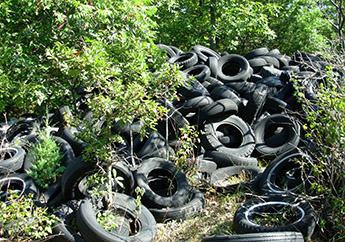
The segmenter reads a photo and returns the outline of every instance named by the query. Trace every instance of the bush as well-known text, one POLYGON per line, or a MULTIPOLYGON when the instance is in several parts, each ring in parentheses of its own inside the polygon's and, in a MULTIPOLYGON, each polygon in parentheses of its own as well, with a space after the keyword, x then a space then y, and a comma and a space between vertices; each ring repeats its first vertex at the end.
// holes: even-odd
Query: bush
POLYGON ((343 241, 345 238, 345 160, 345 86, 343 81, 341 72, 335 71, 338 67, 343 68, 342 56, 332 55, 332 61, 336 61, 334 64, 336 68, 328 67, 328 76, 324 83, 320 85, 317 94, 317 99, 314 101, 303 99, 303 106, 306 113, 307 125, 304 127, 307 132, 306 137, 316 144, 317 148, 315 155, 317 162, 314 166, 313 173, 316 179, 312 186, 318 197, 315 208, 319 211, 320 219, 321 234, 327 241, 343 241))
POLYGON ((45 239, 52 234, 52 229, 54 225, 58 222, 58 218, 53 215, 49 215, 46 208, 38 207, 35 206, 32 196, 25 197, 25 196, 17 197, 19 196, 13 192, 8 198, 7 202, 0 201, 0 211, 1 209, 0 218, 0 237, 8 239, 11 241, 35 241, 45 239))

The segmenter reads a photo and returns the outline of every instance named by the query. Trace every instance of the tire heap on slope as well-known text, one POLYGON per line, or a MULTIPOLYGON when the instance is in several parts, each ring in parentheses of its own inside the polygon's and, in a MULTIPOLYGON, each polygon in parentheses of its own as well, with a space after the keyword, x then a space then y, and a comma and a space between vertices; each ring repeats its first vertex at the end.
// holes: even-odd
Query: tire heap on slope
MULTIPOLYGON (((0 151, 2 155, 0 170, 0 199, 6 199, 6 188, 10 187, 24 195, 31 193, 42 205, 50 208, 62 221, 53 231, 60 236, 53 237, 51 241, 152 241, 155 235, 155 223, 176 219, 184 219, 201 211, 204 204, 203 193, 189 185, 186 177, 173 162, 166 159, 167 155, 174 153, 180 128, 190 125, 196 125, 201 134, 197 160, 198 178, 213 185, 218 192, 230 193, 243 188, 257 192, 260 196, 245 202, 237 211, 234 218, 234 229, 240 235, 207 237, 202 241, 266 241, 270 239, 276 241, 303 241, 303 237, 309 240, 315 228, 316 216, 307 201, 296 197, 299 192, 308 190, 311 180, 310 165, 314 162, 308 151, 311 146, 303 137, 300 123, 305 122, 292 115, 290 111, 301 111, 294 95, 294 79, 304 87, 304 95, 313 101, 319 84, 325 81, 324 69, 327 65, 319 56, 303 53, 296 54, 291 58, 282 54, 276 49, 270 50, 263 48, 256 49, 244 56, 226 53, 221 55, 208 48, 198 45, 188 52, 183 52, 175 47, 161 44, 157 46, 167 52, 168 63, 179 65, 186 80, 186 85, 178 89, 178 97, 171 103, 166 100, 161 100, 169 109, 168 123, 164 120, 157 125, 157 132, 151 132, 149 136, 142 141, 138 135, 143 125, 139 120, 124 127, 114 123, 113 132, 121 135, 126 142, 118 144, 117 150, 122 160, 114 165, 118 175, 124 178, 122 187, 115 184, 115 205, 123 214, 122 224, 114 231, 108 232, 97 223, 96 217, 97 209, 84 182, 86 177, 95 173, 99 168, 82 160, 81 153, 88 144, 76 137, 81 127, 69 127, 64 117, 72 115, 68 107, 62 107, 54 114, 47 117, 33 118, 26 118, 12 124, 3 134, 6 143, 0 151), (50 120, 52 134, 64 155, 61 161, 66 167, 62 176, 45 190, 39 189, 26 172, 34 161, 29 155, 27 143, 37 143, 37 131, 41 129, 46 118, 50 120), (287 211, 292 215, 288 223, 277 226, 270 226, 258 222, 263 214, 280 214, 287 211), (133 196, 136 187, 144 188, 140 215, 135 220, 136 206, 133 196), (227 185, 226 180, 244 173, 248 180, 227 185), (263 157, 270 162, 263 172, 258 167, 258 158, 263 157), (131 150, 134 152, 136 166, 132 166, 131 150), (77 229, 71 225, 74 217, 77 222, 77 229)), ((81 104, 80 109, 85 115, 85 119, 93 123, 95 129, 102 129, 102 121, 93 122, 91 112, 81 104)))

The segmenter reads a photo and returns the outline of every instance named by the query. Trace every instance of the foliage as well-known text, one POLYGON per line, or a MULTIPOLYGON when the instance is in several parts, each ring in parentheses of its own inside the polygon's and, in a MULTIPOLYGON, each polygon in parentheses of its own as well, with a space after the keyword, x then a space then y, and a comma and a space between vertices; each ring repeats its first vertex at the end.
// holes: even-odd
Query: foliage
POLYGON ((266 13, 276 11, 275 6, 270 4, 265 5, 255 1, 216 1, 212 0, 196 1, 185 0, 167 1, 157 1, 158 9, 156 20, 160 23, 157 29, 159 33, 158 38, 159 42, 175 45, 184 49, 197 44, 202 44, 213 48, 219 51, 235 51, 238 53, 243 53, 259 45, 265 45, 271 39, 275 37, 274 33, 269 27, 269 20, 266 13), (211 45, 214 41, 214 46, 211 45))
POLYGON ((12 241, 36 241, 41 239, 45 239, 52 234, 52 229, 54 225, 58 222, 58 218, 53 215, 48 214, 46 208, 39 207, 35 207, 32 195, 18 197, 18 194, 12 193, 8 198, 7 202, 0 201, 0 211, 1 209, 0 218, 0 237, 6 238, 12 241))
POLYGON ((34 180, 39 186, 43 188, 47 188, 49 184, 54 183, 59 175, 62 174, 65 168, 61 163, 62 155, 59 147, 55 140, 53 139, 48 130, 43 130, 38 137, 38 143, 33 145, 33 146, 29 151, 33 157, 33 161, 32 166, 27 172, 34 180))
MULTIPOLYGON (((308 100, 304 100, 304 109, 306 113, 307 124, 305 128, 307 132, 307 137, 317 145, 318 150, 315 155, 317 162, 313 168, 313 173, 316 179, 312 187, 320 198, 318 205, 318 211, 321 218, 320 225, 323 236, 328 239, 332 238, 337 241, 342 241, 345 237, 345 202, 344 204, 345 196, 345 131, 345 87, 341 76, 329 66, 327 80, 319 88, 317 94, 317 100, 312 102, 308 100)), ((333 60, 343 68, 343 60, 342 56, 333 55, 333 60)))
POLYGON ((193 172, 194 165, 195 161, 195 150, 196 146, 199 141, 199 134, 195 126, 186 126, 184 127, 179 129, 179 135, 178 142, 175 149, 176 150, 174 156, 172 159, 176 164, 179 168, 185 172, 189 173, 193 172))
POLYGON ((110 210, 102 210, 97 213, 96 216, 97 221, 106 231, 111 232, 119 226, 119 225, 116 221, 120 220, 119 219, 119 218, 114 211, 110 210))

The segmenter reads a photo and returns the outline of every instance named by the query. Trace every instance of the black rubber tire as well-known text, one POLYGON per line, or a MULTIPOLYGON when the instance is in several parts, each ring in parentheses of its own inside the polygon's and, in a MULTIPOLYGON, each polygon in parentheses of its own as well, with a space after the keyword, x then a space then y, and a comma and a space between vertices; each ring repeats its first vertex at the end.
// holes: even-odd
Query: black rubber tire
POLYGON ((167 53, 168 58, 170 58, 178 54, 170 47, 166 45, 162 44, 157 44, 156 46, 160 49, 167 53))
POLYGON ((227 235, 223 235, 209 236, 202 239, 202 242, 304 242, 304 240, 303 235, 299 232, 267 232, 263 233, 253 233, 243 234, 227 235))
POLYGON ((183 51, 175 46, 171 45, 168 46, 176 53, 174 54, 178 54, 185 53, 183 51))
POLYGON ((149 137, 147 141, 144 144, 141 149, 137 152, 136 153, 138 157, 142 157, 150 153, 154 152, 159 149, 163 147, 165 147, 166 141, 165 143, 165 138, 160 134, 156 132, 152 132, 149 137))
POLYGON ((199 159, 196 161, 196 165, 195 165, 198 172, 210 174, 210 175, 217 169, 217 165, 214 161, 203 159, 199 159))
POLYGON ((191 112, 196 112, 200 109, 204 107, 213 103, 214 102, 212 98, 208 96, 199 96, 194 98, 186 100, 183 104, 180 109, 179 109, 182 114, 187 114, 191 112))
POLYGON ((226 55, 221 57, 218 62, 218 66, 217 77, 222 81, 225 83, 230 82, 237 82, 246 81, 250 76, 250 68, 248 61, 243 57, 239 55, 233 54, 231 55, 226 55))
POLYGON ((276 158, 271 162, 269 164, 264 171, 261 177, 259 187, 262 193, 267 194, 286 194, 290 193, 295 194, 302 192, 305 193, 308 188, 309 188, 312 181, 311 171, 311 167, 314 162, 312 158, 307 154, 297 149, 295 149, 282 154, 276 158), (294 162, 294 159, 303 157, 303 164, 301 164, 294 162))
POLYGON ((199 64, 200 65, 196 65, 188 68, 183 71, 190 76, 192 76, 197 80, 200 82, 202 82, 210 77, 211 73, 210 69, 209 67, 205 65, 199 64))
POLYGON ((278 68, 280 68, 280 63, 278 59, 272 56, 261 56, 259 57, 263 59, 268 63, 266 64, 272 65, 276 68, 280 69, 278 68))
POLYGON ((265 66, 261 68, 259 74, 263 78, 269 77, 272 76, 280 77, 280 76, 283 71, 279 70, 280 69, 275 68, 272 66, 265 66))
POLYGON ((145 189, 145 192, 142 198, 143 204, 150 208, 178 207, 182 206, 188 199, 191 191, 191 187, 189 185, 185 174, 178 170, 176 166, 171 162, 167 160, 160 158, 149 158, 151 159, 144 160, 139 168, 135 174, 135 178, 138 186, 145 189), (174 184, 175 192, 172 194, 167 194, 167 189, 170 190, 169 187, 163 187, 168 182, 170 187, 172 181, 174 184), (162 187, 153 187, 158 185, 162 186, 162 187), (156 182, 160 180, 159 184, 156 182), (164 195, 158 193, 163 193, 164 195))
POLYGON ((85 242, 117 242, 115 241, 124 242, 149 242, 153 241, 156 231, 156 223, 154 218, 150 212, 145 206, 141 205, 139 209, 140 213, 138 214, 137 206, 134 198, 120 193, 115 193, 113 199, 115 208, 121 211, 121 215, 122 214, 129 219, 134 220, 140 225, 139 230, 136 234, 129 236, 119 235, 121 234, 110 233, 103 229, 96 219, 96 212, 90 200, 86 199, 81 202, 79 209, 77 212, 77 224, 81 234, 85 240, 85 242))
POLYGON ((76 156, 80 156, 82 152, 87 145, 85 142, 79 139, 73 134, 72 129, 73 128, 61 126, 60 127, 56 135, 62 138, 68 142, 72 148, 75 155, 76 156))
POLYGON ((263 109, 263 110, 268 112, 272 114, 279 113, 281 113, 288 108, 288 104, 284 101, 278 98, 271 96, 268 95, 264 106, 263 109))
POLYGON ((15 192, 20 194, 17 195, 27 195, 32 194, 34 199, 38 198, 40 194, 39 191, 31 177, 24 173, 11 173, 13 174, 5 175, 0 177, 0 200, 5 202, 8 195, 6 189, 10 189, 15 192))
POLYGON ((214 58, 219 59, 220 57, 220 55, 211 49, 201 45, 197 45, 193 46, 192 50, 197 54, 199 59, 203 62, 207 62, 207 60, 211 57, 216 57, 214 58))
POLYGON ((170 58, 168 61, 171 64, 176 64, 180 66, 182 70, 186 69, 193 66, 197 64, 198 60, 198 57, 196 53, 192 52, 187 52, 185 53, 181 53, 170 58))
POLYGON ((300 140, 300 126, 294 118, 287 115, 281 114, 274 114, 264 118, 254 125, 254 131, 256 139, 256 149, 260 154, 265 155, 278 155, 289 150, 293 149, 297 147, 300 140), (284 127, 283 132, 276 134, 277 127, 284 127), (269 137, 266 135, 269 134, 269 137))
POLYGON ((305 238, 309 239, 313 233, 316 223, 316 216, 312 208, 307 201, 299 200, 294 197, 272 196, 264 199, 260 198, 249 200, 244 203, 236 212, 234 217, 233 224, 235 231, 240 234, 247 233, 274 232, 292 231, 301 232, 305 238), (299 217, 295 219, 296 220, 285 225, 271 226, 260 225, 251 220, 254 214, 263 214, 266 210, 269 214, 270 211, 277 213, 279 213, 280 207, 290 208, 291 211, 298 210, 298 213, 299 217))
POLYGON ((218 168, 226 167, 235 165, 236 166, 248 166, 255 167, 258 165, 258 161, 256 158, 250 157, 243 157, 235 156, 229 153, 224 153, 217 151, 206 151, 205 155, 205 159, 210 159, 216 163, 218 168))
POLYGON ((253 50, 247 54, 246 53, 245 58, 249 60, 250 59, 260 56, 266 55, 270 52, 269 51, 266 47, 260 47, 262 48, 258 48, 253 50))
POLYGON ((250 66, 253 68, 254 72, 254 73, 258 73, 262 67, 268 65, 267 61, 264 59, 260 57, 259 57, 252 59, 248 60, 250 66))
POLYGON ((12 173, 20 169, 23 165, 24 158, 26 153, 24 149, 20 147, 7 147, 5 148, 1 148, 0 151, 0 174, 12 173))
POLYGON ((234 90, 241 95, 246 95, 247 93, 251 93, 256 87, 255 83, 247 82, 228 82, 230 83, 226 83, 225 85, 234 90))
POLYGON ((216 87, 212 90, 212 91, 210 95, 212 95, 210 96, 216 100, 223 99, 227 98, 232 100, 233 101, 238 105, 240 104, 241 100, 237 94, 230 88, 224 85, 220 85, 216 87))
POLYGON ((280 49, 273 49, 269 51, 268 55, 270 56, 281 55, 280 51, 278 50, 280 49))
POLYGON ((21 120, 15 123, 8 128, 5 135, 7 142, 11 142, 14 141, 15 138, 22 136, 28 135, 32 133, 39 128, 39 124, 36 119, 30 119, 28 118, 24 120, 21 120))
POLYGON ((177 91, 183 98, 188 99, 199 96, 208 96, 210 95, 208 91, 199 81, 195 80, 189 80, 189 83, 185 83, 187 84, 183 86, 178 88, 177 91))
POLYGON ((149 209, 152 214, 157 222, 162 223, 173 220, 183 220, 196 214, 202 211, 202 210, 204 206, 204 196, 202 192, 195 190, 193 190, 191 194, 191 198, 183 205, 179 207, 175 208, 163 208, 159 209, 151 208, 149 209))
POLYGON ((240 108, 239 116, 245 121, 249 124, 252 125, 261 114, 268 95, 268 88, 264 85, 259 85, 261 86, 257 86, 255 90, 250 95, 246 95, 246 99, 248 100, 247 105, 241 109, 240 108))
POLYGON ((251 127, 240 118, 237 116, 233 115, 219 122, 215 123, 206 124, 204 128, 205 134, 202 135, 201 140, 203 145, 206 150, 215 150, 224 153, 228 153, 232 155, 242 157, 249 156, 253 151, 255 147, 255 138, 251 127), (216 134, 217 131, 226 132, 226 136, 231 137, 231 140, 236 139, 228 145, 221 143, 216 134), (237 139, 241 136, 240 140, 237 139))
POLYGON ((216 189, 216 191, 223 193, 232 193, 240 189, 244 189, 251 190, 256 184, 256 178, 258 175, 260 171, 261 170, 255 167, 245 166, 231 166, 229 167, 219 168, 211 174, 210 184, 216 189), (239 182, 232 184, 226 185, 218 184, 221 182, 229 178, 234 176, 239 175, 244 172, 247 174, 249 174, 251 179, 248 181, 243 182, 239 182))
POLYGON ((78 199, 83 198, 84 194, 79 190, 79 184, 82 179, 88 175, 92 174, 94 172, 95 168, 94 164, 88 163, 83 161, 81 157, 78 157, 70 163, 66 168, 62 176, 61 180, 61 184, 63 196, 65 200, 78 199))
POLYGON ((209 57, 207 63, 208 67, 209 66, 211 73, 211 77, 217 78, 215 77, 217 77, 218 65, 218 59, 220 58, 213 57, 209 57))
POLYGON ((220 117, 225 117, 232 114, 236 114, 238 111, 238 107, 235 102, 229 99, 220 99, 208 105, 203 107, 200 111, 200 120, 201 122, 206 120, 210 121, 214 119, 216 119, 220 117))

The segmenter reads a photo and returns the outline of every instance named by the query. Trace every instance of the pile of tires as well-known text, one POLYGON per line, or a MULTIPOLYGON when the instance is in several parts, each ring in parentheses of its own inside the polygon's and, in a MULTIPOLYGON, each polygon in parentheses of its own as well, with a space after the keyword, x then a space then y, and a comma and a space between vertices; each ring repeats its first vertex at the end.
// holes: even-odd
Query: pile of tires
MULTIPOLYGON (((114 123, 111 131, 122 136, 124 141, 115 147, 120 160, 112 166, 123 179, 122 187, 114 181, 114 205, 123 215, 121 225, 111 232, 105 230, 96 220, 97 211, 104 209, 101 201, 93 201, 84 180, 101 169, 94 164, 83 160, 81 154, 88 144, 76 135, 82 127, 70 127, 66 121, 66 115, 73 115, 67 106, 46 117, 22 118, 3 130, 1 135, 5 142, 1 150, 0 173, 0 199, 5 200, 8 186, 17 191, 21 195, 34 194, 34 199, 61 218, 61 223, 55 229, 56 236, 50 240, 59 241, 153 241, 156 229, 156 222, 185 219, 202 211, 204 204, 203 193, 189 184, 185 174, 178 169, 175 163, 167 158, 174 153, 178 142, 179 129, 191 124, 200 131, 200 142, 197 146, 197 179, 213 186, 220 193, 231 193, 241 189, 255 191, 260 198, 247 201, 237 211, 234 218, 234 230, 241 235, 207 237, 203 241, 266 241, 270 238, 285 238, 302 241, 311 237, 315 227, 316 215, 307 201, 299 198, 297 194, 308 191, 312 178, 311 167, 314 162, 308 151, 308 145, 301 129, 302 120, 291 111, 302 111, 294 94, 295 80, 304 86, 303 94, 310 100, 315 100, 318 86, 324 82, 326 63, 318 56, 299 52, 291 58, 282 54, 276 49, 258 48, 243 56, 226 53, 222 55, 199 44, 186 53, 174 47, 161 44, 157 46, 165 51, 169 63, 179 65, 187 84, 178 89, 177 98, 172 102, 161 100, 163 105, 169 109, 168 119, 157 124, 157 131, 149 133, 148 138, 140 139, 142 121, 137 121, 124 127, 114 123), (40 189, 26 173, 34 161, 27 152, 28 144, 37 142, 37 133, 44 125, 45 119, 49 119, 52 135, 64 154, 61 162, 67 168, 54 184, 49 184, 48 189, 40 189), (270 226, 260 222, 260 215, 280 214, 287 211, 291 218, 286 224, 270 226), (138 216, 135 190, 138 186, 144 190, 138 216), (269 163, 264 170, 258 167, 258 159, 264 158, 269 163), (78 227, 70 226, 75 219, 78 227)), ((92 120, 92 113, 83 107, 84 119, 91 122, 95 129, 102 129, 103 120, 92 120)))

